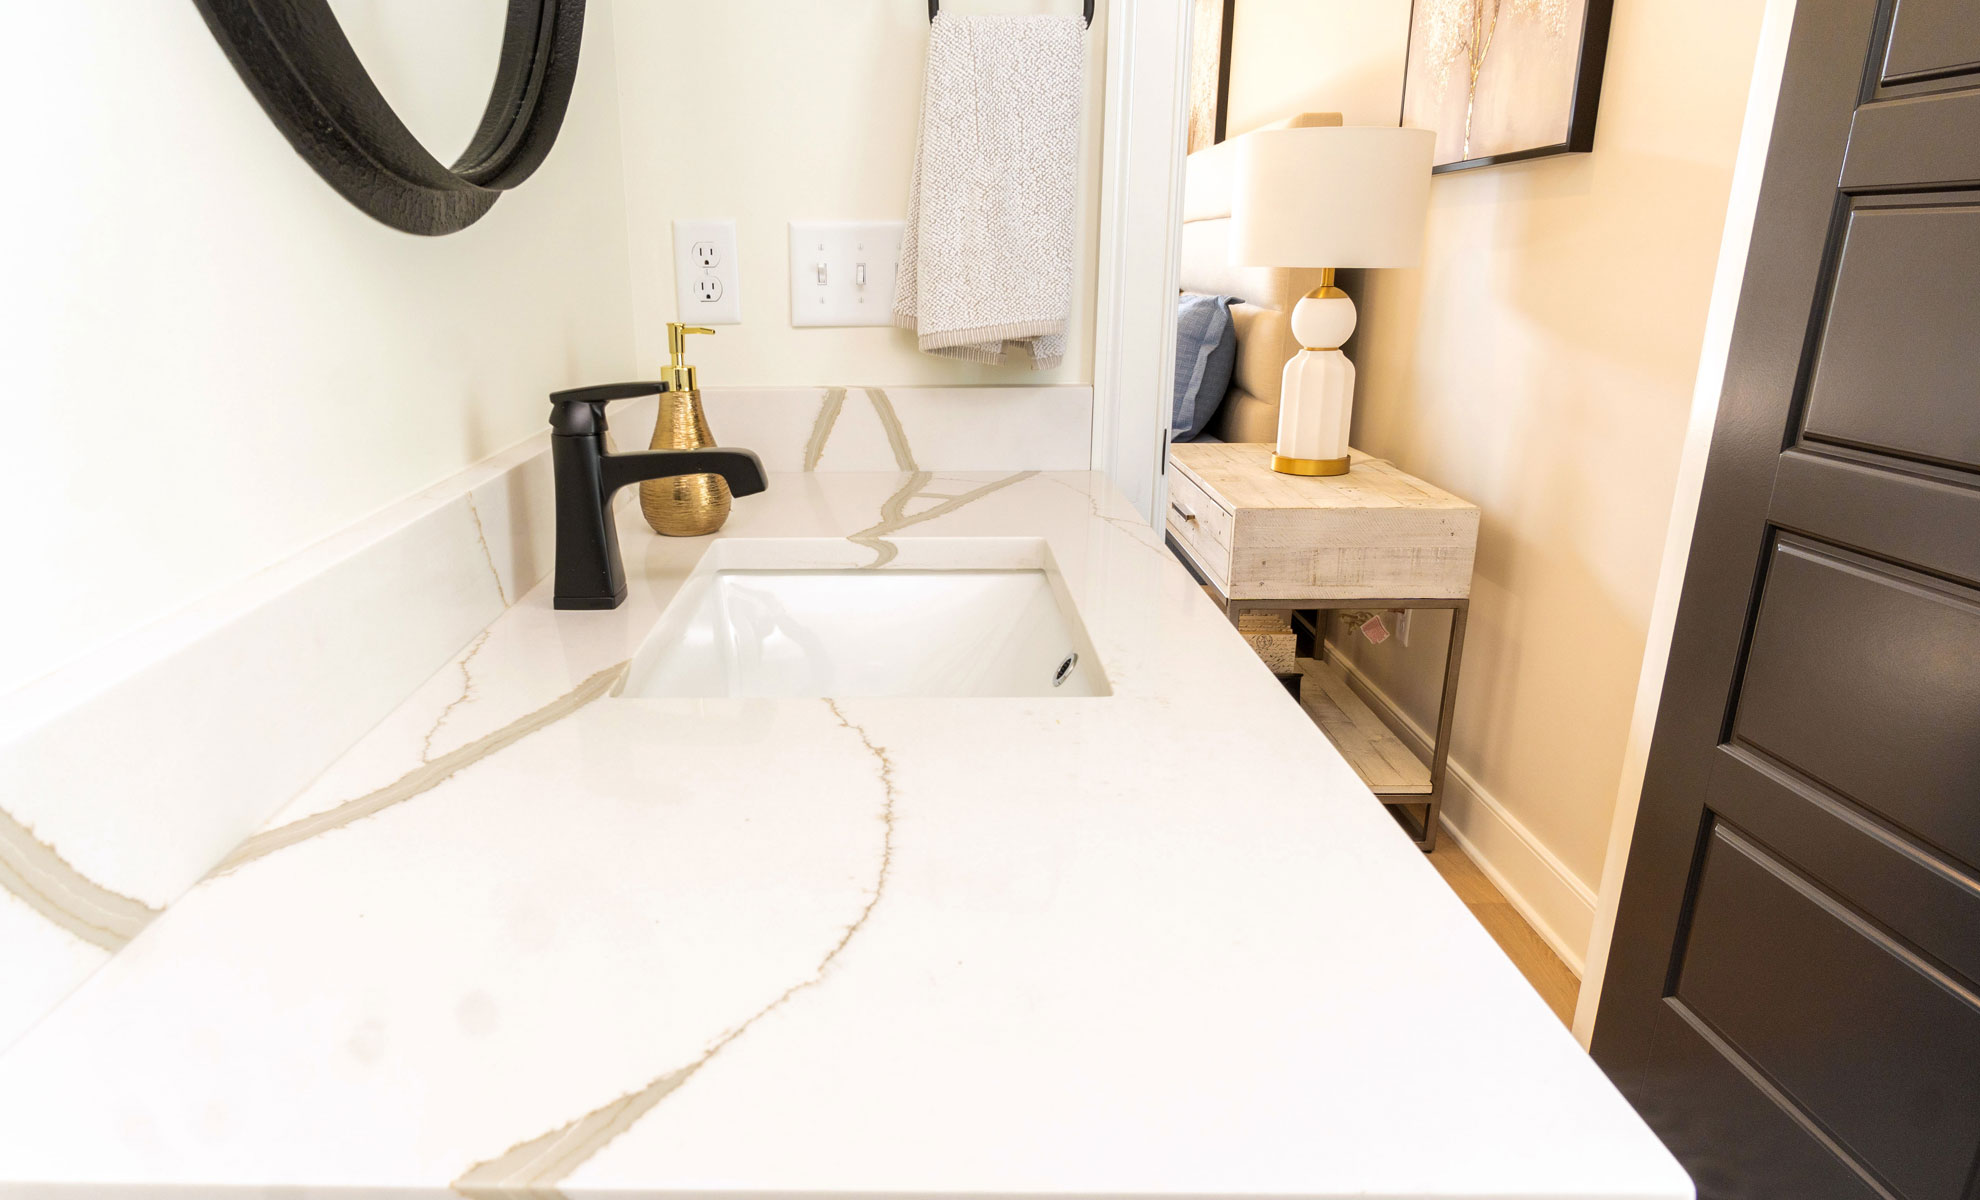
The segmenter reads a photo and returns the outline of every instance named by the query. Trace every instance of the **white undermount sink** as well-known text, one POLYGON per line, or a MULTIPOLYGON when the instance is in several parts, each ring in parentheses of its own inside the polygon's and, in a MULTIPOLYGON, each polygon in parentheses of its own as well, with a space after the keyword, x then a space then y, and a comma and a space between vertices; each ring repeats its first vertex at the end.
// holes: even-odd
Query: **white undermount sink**
POLYGON ((1031 538, 919 538, 899 540, 896 554, 880 566, 868 566, 882 550, 841 539, 731 539, 716 541, 665 610, 634 658, 622 695, 630 697, 1088 697, 1109 695, 1111 689, 1045 541, 1031 538))

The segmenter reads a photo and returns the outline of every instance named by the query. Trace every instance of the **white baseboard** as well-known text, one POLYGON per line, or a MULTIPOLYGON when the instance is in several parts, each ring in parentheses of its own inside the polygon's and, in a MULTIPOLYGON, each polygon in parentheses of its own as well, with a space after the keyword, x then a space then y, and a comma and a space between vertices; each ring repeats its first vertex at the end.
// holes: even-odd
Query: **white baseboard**
MULTIPOLYGON (((1578 977, 1582 974, 1597 903, 1596 891, 1574 874, 1455 759, 1448 760, 1441 822, 1445 830, 1578 977)), ((1329 644, 1330 659, 1343 667, 1350 686, 1416 754, 1428 761, 1433 738, 1347 657, 1329 644)))

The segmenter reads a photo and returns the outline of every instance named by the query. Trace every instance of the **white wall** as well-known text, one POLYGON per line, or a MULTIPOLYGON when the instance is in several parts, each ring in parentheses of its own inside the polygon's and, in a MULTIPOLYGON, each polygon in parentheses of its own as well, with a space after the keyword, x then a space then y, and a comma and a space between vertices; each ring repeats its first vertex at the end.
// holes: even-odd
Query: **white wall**
MULTIPOLYGON (((1097 220, 1097 170, 1107 3, 1099 3, 1090 44, 1074 313, 1068 354, 1061 367, 1037 373, 1022 365, 985 367, 920 354, 910 333, 889 327, 798 329, 789 325, 788 222, 793 219, 897 219, 904 218, 927 42, 927 8, 917 0, 846 0, 768 5, 700 0, 646 0, 617 9, 635 322, 641 370, 651 372, 666 362, 664 325, 676 317, 670 221, 677 218, 734 218, 738 223, 743 323, 694 342, 694 357, 706 386, 777 386, 1090 382, 1097 220)), ((1077 12, 1077 0, 948 0, 951 12, 1077 12)))
POLYGON ((1399 119, 1406 46, 1411 6, 1410 0, 1237 0, 1233 14, 1232 69, 1226 111, 1227 136, 1235 136, 1299 111, 1340 112, 1347 125, 1395 125, 1399 119))
MULTIPOLYGON (((12 11, 14 44, 35 47, 0 75, 0 106, 16 114, 0 217, 8 311, 0 325, 0 380, 9 413, 0 459, 0 552, 8 580, 0 606, 0 692, 250 573, 541 428, 550 389, 627 375, 633 363, 611 12, 592 6, 576 93, 556 148, 540 171, 468 231, 430 240, 392 231, 351 207, 300 160, 253 100, 191 4, 69 0, 12 11)), ((486 95, 488 65, 420 62, 420 89, 434 91, 433 71, 460 70, 460 86, 486 95)))
MULTIPOLYGON (((1483 517, 1446 815, 1572 964, 1579 962, 1590 931, 1680 459, 1764 0, 1617 0, 1593 153, 1441 175, 1434 181, 1423 268, 1348 274, 1363 320, 1349 351, 1359 367, 1354 443, 1481 505, 1483 517)), ((1300 110, 1342 109, 1350 122, 1393 124, 1397 120, 1409 5, 1401 0, 1238 0, 1231 98, 1233 132, 1300 110)), ((1347 657, 1408 722, 1434 730, 1445 639, 1440 616, 1420 614, 1407 647, 1346 639, 1347 657)))

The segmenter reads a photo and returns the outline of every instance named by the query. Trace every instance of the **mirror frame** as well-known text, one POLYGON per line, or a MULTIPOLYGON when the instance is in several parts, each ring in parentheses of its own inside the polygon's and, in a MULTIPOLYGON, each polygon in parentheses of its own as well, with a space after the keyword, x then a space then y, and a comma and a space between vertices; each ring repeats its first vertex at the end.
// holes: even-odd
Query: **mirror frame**
POLYGON ((326 0, 192 0, 247 87, 300 156, 351 204, 390 227, 430 237, 462 230, 488 212, 503 191, 521 184, 546 159, 560 130, 577 73, 585 0, 510 0, 494 85, 479 125, 467 149, 451 167, 434 158, 393 111, 353 49, 326 0))

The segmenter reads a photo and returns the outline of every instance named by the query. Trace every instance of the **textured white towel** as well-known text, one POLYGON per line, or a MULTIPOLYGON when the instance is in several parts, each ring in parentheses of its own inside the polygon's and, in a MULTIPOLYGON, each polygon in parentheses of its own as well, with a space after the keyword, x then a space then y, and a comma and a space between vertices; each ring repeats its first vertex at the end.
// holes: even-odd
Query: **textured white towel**
POLYGON ((981 362, 998 362, 1007 348, 1025 351, 1036 369, 1054 366, 1064 357, 1074 269, 1078 159, 1087 35, 1082 18, 1047 16, 953 16, 939 12, 931 26, 920 126, 896 291, 895 324, 915 330, 923 352, 981 362))

